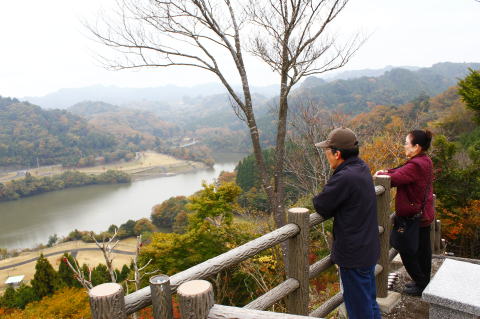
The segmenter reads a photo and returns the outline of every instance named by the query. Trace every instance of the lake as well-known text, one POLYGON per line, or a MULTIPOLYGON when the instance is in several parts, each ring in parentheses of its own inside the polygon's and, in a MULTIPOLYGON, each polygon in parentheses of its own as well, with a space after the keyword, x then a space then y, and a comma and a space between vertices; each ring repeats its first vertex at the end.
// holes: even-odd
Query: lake
POLYGON ((25 198, 19 200, 0 203, 0 248, 6 248, 11 249, 32 247, 40 243, 47 243, 49 235, 56 234, 61 237, 67 235, 71 231, 75 229, 81 230, 104 231, 112 224, 120 225, 130 219, 137 220, 144 217, 150 217, 152 207, 173 196, 182 195, 188 196, 201 189, 202 181, 212 182, 222 170, 227 171, 232 171, 243 154, 239 154, 227 158, 223 156, 213 168, 172 176, 155 178, 133 182, 129 184, 101 185, 88 186, 57 191, 25 198))

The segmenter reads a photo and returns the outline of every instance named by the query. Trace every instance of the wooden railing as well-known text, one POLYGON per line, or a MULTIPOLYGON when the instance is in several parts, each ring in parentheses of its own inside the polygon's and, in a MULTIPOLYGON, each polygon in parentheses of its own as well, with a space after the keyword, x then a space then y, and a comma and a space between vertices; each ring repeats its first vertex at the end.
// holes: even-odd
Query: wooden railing
MULTIPOLYGON (((126 316, 153 304, 154 319, 171 319, 171 294, 176 293, 180 285, 195 280, 205 279, 260 253, 265 250, 286 241, 288 242, 288 267, 286 280, 242 308, 213 305, 213 291, 211 298, 202 295, 202 303, 196 314, 189 313, 185 318, 257 318, 300 318, 308 314, 309 290, 308 291, 309 280, 317 276, 332 265, 330 255, 308 266, 309 231, 312 227, 323 222, 322 216, 317 213, 310 214, 306 208, 293 208, 288 211, 288 224, 247 243, 172 276, 154 276, 148 286, 124 297, 122 285, 111 283, 99 285, 89 291, 92 318, 126 318, 126 316), (263 311, 286 297, 287 312, 293 315, 263 311)), ((380 242, 381 250, 379 261, 375 268, 377 287, 377 297, 387 297, 389 265, 396 254, 395 249, 389 249, 389 235, 391 227, 390 200, 390 179, 387 175, 375 178, 380 242)), ((342 293, 338 293, 308 315, 310 317, 324 317, 339 306, 343 301, 342 293)), ((440 236, 439 227, 437 236, 435 229, 431 232, 434 239, 440 236)), ((432 247, 437 247, 437 240, 432 240, 432 247)), ((200 284, 203 288, 206 284, 200 284)))

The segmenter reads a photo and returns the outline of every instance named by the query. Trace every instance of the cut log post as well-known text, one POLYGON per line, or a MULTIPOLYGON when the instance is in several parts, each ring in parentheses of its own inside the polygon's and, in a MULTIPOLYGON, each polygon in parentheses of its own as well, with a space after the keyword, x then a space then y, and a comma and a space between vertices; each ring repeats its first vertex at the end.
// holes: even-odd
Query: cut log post
POLYGON ((300 228, 300 232, 296 236, 289 239, 288 242, 288 266, 287 274, 288 278, 293 278, 297 280, 300 287, 287 296, 287 312, 291 314, 304 315, 308 315, 309 293, 309 267, 308 260, 309 238, 309 232, 310 218, 308 209, 304 208, 292 208, 288 210, 288 223, 294 223, 300 228))
MULTIPOLYGON (((438 232, 437 225, 435 218, 430 226, 430 232, 431 248, 432 254, 434 254, 438 252, 437 241, 437 230, 438 232)), ((432 205, 434 213, 434 218, 436 214, 435 204, 436 206, 436 196, 437 195, 433 194, 432 199, 432 205)))
POLYGON ((382 175, 375 177, 375 185, 384 187, 384 192, 377 195, 377 218, 379 226, 383 227, 384 231, 383 233, 379 235, 380 239, 380 257, 378 263, 382 268, 382 272, 378 275, 376 279, 377 297, 384 298, 388 296, 388 285, 389 263, 390 263, 389 256, 389 250, 390 246, 389 242, 389 238, 392 226, 390 220, 390 195, 391 181, 389 176, 382 175))
MULTIPOLYGON (((436 238, 437 232, 437 224, 435 220, 431 223, 430 228, 430 232, 431 250, 434 255, 437 251, 436 242, 437 242, 436 238)), ((434 212, 434 217, 435 215, 435 210, 436 196, 437 195, 433 194, 432 205, 434 212)))
POLYGON ((122 286, 116 283, 105 283, 92 288, 89 292, 90 305, 92 317, 94 319, 126 319, 127 316, 125 308, 124 293, 122 286))
POLYGON ((172 298, 170 286, 170 278, 166 275, 158 275, 150 278, 150 284, 151 294, 153 309, 153 315, 155 319, 173 319, 172 298))
POLYGON ((435 253, 436 234, 436 223, 434 220, 430 225, 430 239, 431 249, 432 253, 435 253))
POLYGON ((442 251, 441 232, 441 222, 440 220, 436 220, 435 222, 436 226, 435 243, 435 252, 436 254, 440 254, 442 251))
POLYGON ((214 304, 214 294, 212 285, 208 281, 202 280, 193 280, 182 284, 178 287, 177 292, 179 300, 181 319, 207 319, 210 310, 214 304))

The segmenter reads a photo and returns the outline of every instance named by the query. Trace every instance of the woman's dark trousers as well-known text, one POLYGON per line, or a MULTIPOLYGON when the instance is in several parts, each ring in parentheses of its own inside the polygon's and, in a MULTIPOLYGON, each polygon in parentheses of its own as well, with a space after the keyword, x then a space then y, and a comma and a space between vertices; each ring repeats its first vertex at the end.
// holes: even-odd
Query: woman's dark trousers
POLYGON ((400 253, 401 258, 404 266, 409 275, 419 288, 424 289, 428 284, 430 280, 432 254, 430 236, 430 226, 425 227, 420 227, 419 232, 419 248, 416 254, 408 254, 400 253))

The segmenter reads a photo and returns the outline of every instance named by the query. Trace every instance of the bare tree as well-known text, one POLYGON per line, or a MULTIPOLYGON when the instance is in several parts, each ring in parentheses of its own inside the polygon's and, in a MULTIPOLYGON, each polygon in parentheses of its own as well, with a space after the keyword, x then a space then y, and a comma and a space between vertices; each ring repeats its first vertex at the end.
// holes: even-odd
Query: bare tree
MULTIPOLYGON (((146 272, 144 271, 152 261, 152 259, 149 259, 147 263, 139 268, 138 258, 140 254, 140 250, 142 246, 142 240, 141 235, 137 236, 136 252, 133 260, 134 274, 134 279, 127 279, 127 282, 131 282, 135 284, 135 290, 139 290, 140 289, 141 281, 146 275, 151 275, 158 272, 160 270, 156 270, 152 272, 146 272)), ((128 295, 128 284, 126 284, 127 292, 128 295)))
POLYGON ((291 113, 289 124, 292 128, 291 133, 286 135, 290 146, 285 157, 285 172, 293 177, 291 181, 287 180, 286 183, 305 195, 316 196, 326 182, 327 182, 331 172, 328 162, 322 154, 321 150, 314 146, 315 143, 325 139, 330 131, 335 127, 344 124, 344 120, 331 112, 320 107, 311 102, 308 102, 294 109, 291 113), (299 158, 298 154, 303 154, 299 158))
MULTIPOLYGON (((335 37, 328 35, 326 31, 330 24, 347 5, 348 0, 324 0, 266 1, 250 0, 247 10, 252 21, 259 27, 258 32, 253 41, 251 52, 265 62, 276 72, 280 75, 280 88, 275 156, 274 183, 277 205, 277 216, 283 216, 284 182, 284 172, 285 142, 287 126, 288 100, 289 93, 295 84, 303 77, 322 73, 339 68, 346 64, 362 43, 356 38, 339 47, 335 37)), ((283 225, 283 219, 276 222, 283 225)))
POLYGON ((103 60, 112 69, 183 66, 197 68, 214 73, 225 87, 232 99, 234 109, 247 124, 262 185, 268 197, 270 209, 274 216, 277 228, 285 224, 284 199, 284 169, 285 141, 288 107, 288 97, 292 88, 302 77, 335 69, 344 65, 362 44, 355 38, 343 45, 337 45, 335 37, 326 35, 329 25, 345 7, 349 0, 282 0, 278 1, 264 0, 249 1, 209 0, 118 0, 118 21, 111 20, 89 27, 95 38, 105 45, 120 52, 120 57, 103 60), (249 51, 269 65, 280 77, 280 95, 277 113, 277 131, 273 177, 267 171, 260 142, 259 132, 253 109, 251 93, 244 56, 250 39, 249 51), (232 65, 241 84, 241 92, 236 92, 227 76, 232 65), (231 59, 231 63, 225 63, 225 58, 231 59))
POLYGON ((108 270, 111 277, 111 282, 116 283, 116 275, 115 271, 113 267, 113 261, 114 257, 112 255, 114 249, 119 242, 116 238, 118 229, 116 227, 114 234, 109 238, 103 237, 101 243, 98 242, 93 232, 90 233, 91 238, 93 239, 98 248, 102 251, 106 264, 108 270))
POLYGON ((74 274, 74 278, 88 291, 93 288, 91 276, 92 272, 90 268, 88 268, 88 276, 87 276, 79 265, 76 259, 72 257, 73 261, 73 265, 72 263, 70 263, 69 259, 65 257, 63 260, 72 271, 74 274))

